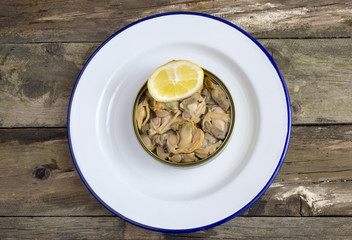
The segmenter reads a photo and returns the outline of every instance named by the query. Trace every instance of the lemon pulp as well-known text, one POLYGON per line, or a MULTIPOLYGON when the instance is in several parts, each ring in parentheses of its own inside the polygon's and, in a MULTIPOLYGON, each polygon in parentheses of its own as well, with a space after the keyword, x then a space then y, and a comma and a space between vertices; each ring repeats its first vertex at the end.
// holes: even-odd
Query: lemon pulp
POLYGON ((148 89, 150 93, 154 99, 160 102, 167 102, 180 100, 190 96, 197 91, 202 87, 204 77, 204 73, 203 69, 196 64, 186 60, 175 60, 167 63, 155 69, 151 75, 148 80, 148 89))

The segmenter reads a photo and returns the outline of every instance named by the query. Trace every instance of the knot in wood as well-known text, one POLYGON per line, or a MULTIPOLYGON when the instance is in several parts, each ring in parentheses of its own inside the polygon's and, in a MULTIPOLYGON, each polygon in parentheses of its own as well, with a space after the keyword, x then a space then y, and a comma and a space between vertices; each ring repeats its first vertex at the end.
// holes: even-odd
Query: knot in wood
POLYGON ((49 178, 51 174, 51 169, 49 167, 45 166, 41 166, 34 169, 33 174, 32 174, 34 178, 41 180, 45 180, 49 178))
POLYGON ((52 43, 48 44, 45 48, 46 52, 50 54, 52 54, 56 53, 57 49, 58 51, 59 45, 56 43, 52 43))
POLYGON ((301 112, 301 107, 299 103, 295 101, 294 102, 293 101, 291 105, 293 113, 297 113, 301 112))

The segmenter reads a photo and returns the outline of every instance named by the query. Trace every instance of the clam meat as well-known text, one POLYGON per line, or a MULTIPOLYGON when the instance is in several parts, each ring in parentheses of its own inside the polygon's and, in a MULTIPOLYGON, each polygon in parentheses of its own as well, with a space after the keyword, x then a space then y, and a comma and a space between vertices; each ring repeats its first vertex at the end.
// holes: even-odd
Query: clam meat
POLYGON ((204 83, 202 88, 187 98, 178 101, 166 102, 158 102, 151 96, 147 89, 143 92, 137 106, 135 114, 135 121, 141 141, 148 150, 161 159, 174 163, 193 163, 210 157, 220 148, 228 134, 233 120, 231 116, 232 111, 229 99, 226 93, 220 85, 213 79, 205 74, 204 83))

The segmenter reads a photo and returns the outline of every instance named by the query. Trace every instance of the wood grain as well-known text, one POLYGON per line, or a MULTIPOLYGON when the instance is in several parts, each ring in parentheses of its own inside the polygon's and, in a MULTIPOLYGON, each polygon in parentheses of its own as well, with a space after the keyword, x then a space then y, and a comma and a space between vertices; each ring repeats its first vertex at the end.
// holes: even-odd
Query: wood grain
MULTIPOLYGON (((75 81, 85 62, 97 47, 98 43, 45 43, 41 44, 0 44, 0 99, 1 103, 0 114, 0 127, 65 127, 68 102, 75 81)), ((291 99, 294 124, 352 123, 352 110, 351 106, 352 96, 350 89, 352 89, 352 39, 322 39, 318 40, 292 39, 264 39, 260 41, 273 56, 287 83, 291 99)))
POLYGON ((100 1, 86 1, 78 0, 70 1, 70 6, 63 0, 48 1, 42 0, 34 2, 30 0, 0 1, 0 43, 54 42, 90 42, 94 41, 101 42, 121 28, 139 19, 156 14, 174 11, 192 11, 210 14, 227 20, 237 25, 256 37, 285 38, 352 37, 352 5, 350 1, 334 0, 308 1, 309 0, 287 1, 273 0, 269 2, 263 0, 245 1, 222 0, 218 1, 181 0, 169 1, 156 0, 150 1, 127 0, 121 1, 110 0, 100 1))
POLYGON ((0 225, 0 238, 3 239, 103 239, 282 239, 286 238, 299 239, 352 239, 352 229, 350 225, 350 218, 337 218, 333 217, 315 218, 308 218, 254 217, 239 217, 214 228, 197 232, 176 234, 155 232, 137 227, 122 220, 116 217, 11 217, 1 218, 0 225))
POLYGON ((1 107, 0 110, 0 125, 3 127, 38 127, 42 126, 49 127, 66 126, 66 118, 69 99, 76 79, 85 62, 94 51, 98 45, 89 43, 87 44, 63 44, 49 43, 47 44, 5 45, 0 45, 0 94, 1 107))
MULTIPOLYGON (((0 130, 0 197, 1 206, 0 211, 0 216, 111 216, 109 212, 96 201, 83 184, 78 175, 71 160, 66 137, 66 129, 52 129, 41 128, 37 129, 16 129, 0 130)), ((290 146, 287 157, 279 174, 272 185, 262 198, 243 214, 247 216, 352 216, 352 125, 345 126, 303 127, 294 127, 290 146)))
POLYGON ((260 41, 273 57, 283 75, 289 90, 293 114, 292 119, 294 124, 307 124, 342 123, 352 123, 352 110, 351 105, 352 95, 351 91, 352 87, 352 39, 338 40, 319 40, 262 40, 260 41))
POLYGON ((251 1, 237 0, 111 0, 93 1, 73 0, 69 2, 62 0, 13 0, 0 2, 0 212, 0 239, 280 239, 284 238, 303 239, 352 239, 352 93, 352 2, 348 0, 327 0, 315 1, 303 0, 273 1, 255 0, 251 1), (238 217, 215 228, 193 233, 172 234, 149 231, 135 226, 114 216, 100 204, 89 192, 78 175, 71 158, 67 142, 66 121, 67 108, 73 85, 81 69, 89 57, 102 42, 118 30, 139 19, 153 15, 172 11, 191 11, 209 14, 230 21, 256 37, 272 55, 284 77, 290 93, 294 127, 287 157, 275 181, 260 199, 238 217))
POLYGON ((0 161, 0 193, 3 207, 0 208, 0 216, 15 216, 22 215, 33 216, 37 215, 42 216, 59 215, 97 215, 101 214, 105 215, 109 212, 101 206, 88 191, 79 177, 72 162, 67 142, 66 129, 43 129, 29 129, 1 130, 0 161))

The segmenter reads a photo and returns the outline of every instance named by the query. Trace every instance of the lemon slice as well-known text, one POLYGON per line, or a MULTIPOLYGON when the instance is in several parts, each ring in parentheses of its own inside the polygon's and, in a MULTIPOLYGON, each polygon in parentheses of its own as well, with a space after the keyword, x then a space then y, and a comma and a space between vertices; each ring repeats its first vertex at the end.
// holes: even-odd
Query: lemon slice
POLYGON ((148 89, 150 93, 154 99, 160 102, 168 102, 180 100, 190 96, 201 88, 203 84, 204 74, 203 69, 196 64, 186 60, 175 60, 167 63, 155 69, 151 75, 148 80, 148 89))

